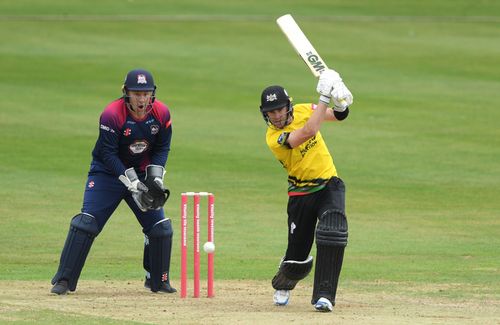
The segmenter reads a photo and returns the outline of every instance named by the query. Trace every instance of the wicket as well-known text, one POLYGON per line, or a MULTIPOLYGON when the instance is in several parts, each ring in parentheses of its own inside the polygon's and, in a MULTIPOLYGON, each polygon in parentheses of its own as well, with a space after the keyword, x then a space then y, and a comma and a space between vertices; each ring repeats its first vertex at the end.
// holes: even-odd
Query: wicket
MULTIPOLYGON (((187 206, 189 197, 193 197, 193 254, 194 292, 193 297, 197 299, 200 295, 200 196, 207 196, 208 214, 207 212, 208 221, 207 242, 214 242, 214 194, 206 192, 185 192, 181 194, 181 298, 186 298, 187 294, 187 206)), ((214 297, 214 289, 213 285, 214 279, 214 252, 207 253, 208 257, 207 266, 207 297, 214 297)))

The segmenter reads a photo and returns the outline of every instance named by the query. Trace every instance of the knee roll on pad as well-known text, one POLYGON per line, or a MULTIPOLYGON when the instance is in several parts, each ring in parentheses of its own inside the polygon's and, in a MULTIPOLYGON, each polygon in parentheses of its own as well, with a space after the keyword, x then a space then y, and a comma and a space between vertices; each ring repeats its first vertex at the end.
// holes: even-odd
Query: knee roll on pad
POLYGON ((170 263, 173 229, 172 230, 170 219, 164 219, 155 224, 146 234, 145 232, 146 237, 144 253, 144 267, 150 274, 151 286, 151 290, 155 292, 159 291, 162 281, 167 281, 170 263))
POLYGON ((313 264, 313 257, 309 256, 305 261, 296 261, 292 260, 282 261, 278 271, 272 280, 272 285, 274 289, 279 290, 292 290, 300 280, 304 279, 310 272, 312 268, 313 264))
POLYGON ((52 285, 65 278, 68 282, 70 291, 75 291, 80 274, 95 237, 99 234, 100 230, 97 222, 94 216, 85 213, 81 213, 73 217, 63 250, 61 256, 58 270, 52 281, 52 285))
POLYGON ((345 247, 347 245, 348 233, 348 225, 346 217, 343 211, 339 210, 335 210, 331 209, 326 211, 320 216, 318 224, 316 228, 316 241, 317 245, 334 246, 341 246, 345 247))
POLYGON ((173 234, 173 230, 172 228, 170 219, 163 219, 155 224, 146 234, 148 238, 165 237, 171 237, 173 234))
POLYGON ((99 227, 96 220, 94 216, 85 213, 81 213, 81 214, 76 215, 72 220, 70 224, 71 228, 75 229, 88 234, 90 237, 94 237, 94 238, 98 235, 99 231, 99 227))

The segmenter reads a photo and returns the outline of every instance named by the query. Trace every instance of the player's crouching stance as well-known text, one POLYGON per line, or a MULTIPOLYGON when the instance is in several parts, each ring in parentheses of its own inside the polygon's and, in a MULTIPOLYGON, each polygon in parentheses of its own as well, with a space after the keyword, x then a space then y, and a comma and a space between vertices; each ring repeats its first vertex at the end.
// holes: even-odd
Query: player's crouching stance
POLYGON ((151 74, 144 70, 132 70, 127 74, 123 87, 123 96, 109 104, 101 115, 99 136, 92 154, 93 158, 88 175, 81 212, 71 219, 70 227, 61 256, 58 270, 52 280, 52 293, 60 295, 75 290, 84 264, 93 242, 121 201, 125 200, 141 225, 145 237, 143 265, 146 271, 145 287, 154 292, 172 293, 177 291, 169 283, 169 272, 173 230, 170 219, 165 218, 163 206, 168 198, 169 192, 163 185, 164 169, 169 152, 172 132, 170 112, 166 105, 155 99, 156 87, 151 74))
POLYGON ((345 208, 345 187, 343 181, 339 178, 331 156, 319 130, 323 121, 339 121, 348 117, 349 107, 353 101, 352 95, 342 81, 338 73, 332 70, 326 70, 321 74, 317 87, 320 96, 318 104, 301 104, 293 105, 290 98, 282 86, 269 86, 262 92, 260 110, 268 126, 266 137, 266 141, 271 151, 288 172, 288 243, 286 252, 272 281, 272 286, 276 290, 273 298, 276 305, 287 305, 290 298, 290 291, 294 289, 297 283, 309 274, 313 265, 313 257, 309 255, 315 237, 316 239, 317 253, 314 280, 314 287, 311 302, 316 310, 326 312, 332 311, 335 301, 338 282, 343 260, 344 249, 347 244, 348 230, 345 208), (333 102, 333 109, 327 107, 331 98, 333 102))

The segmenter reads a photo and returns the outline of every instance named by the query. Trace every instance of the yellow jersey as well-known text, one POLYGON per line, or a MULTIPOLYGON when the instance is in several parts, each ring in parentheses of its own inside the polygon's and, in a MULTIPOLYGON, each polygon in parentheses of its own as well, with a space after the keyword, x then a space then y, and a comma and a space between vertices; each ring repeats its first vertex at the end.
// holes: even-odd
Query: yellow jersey
POLYGON ((288 192, 289 196, 306 195, 320 190, 324 188, 329 179, 338 175, 331 155, 319 130, 314 136, 295 148, 290 148, 286 142, 289 134, 293 131, 302 128, 312 114, 317 105, 313 104, 296 104, 293 108, 293 121, 283 129, 279 129, 269 126, 266 135, 266 141, 268 146, 274 155, 288 172, 288 192))

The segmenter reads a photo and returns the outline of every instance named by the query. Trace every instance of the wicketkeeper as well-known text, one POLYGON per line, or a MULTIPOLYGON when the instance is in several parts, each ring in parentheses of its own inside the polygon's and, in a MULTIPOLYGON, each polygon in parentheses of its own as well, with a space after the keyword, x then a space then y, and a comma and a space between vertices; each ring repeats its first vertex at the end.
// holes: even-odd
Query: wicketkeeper
POLYGON ((146 271, 145 287, 154 292, 172 293, 177 291, 169 283, 169 272, 173 230, 170 219, 165 218, 163 207, 169 194, 163 183, 166 162, 170 148, 172 129, 170 112, 166 105, 155 98, 156 86, 151 73, 145 70, 138 69, 128 72, 122 88, 122 97, 110 103, 100 116, 98 139, 92 153, 92 160, 86 184, 81 212, 72 218, 69 231, 61 256, 58 270, 52 280, 53 285, 51 292, 60 295, 75 290, 82 269, 93 242, 121 201, 125 200, 141 225, 145 237, 143 265, 146 271))
POLYGON ((314 287, 311 302, 317 311, 331 311, 334 307, 338 282, 343 260, 344 249, 347 244, 348 228, 345 210, 345 187, 343 181, 339 178, 331 155, 319 130, 323 121, 342 121, 349 115, 349 107, 353 102, 352 95, 343 82, 339 74, 333 70, 326 70, 321 75, 316 89, 320 95, 318 104, 293 104, 285 89, 280 86, 269 86, 262 92, 260 110, 268 126, 266 137, 267 144, 272 152, 288 173, 288 244, 286 252, 280 263, 278 271, 272 280, 272 285, 275 290, 274 301, 276 305, 288 305, 290 293, 299 281, 308 275, 313 265, 313 257, 309 255, 315 238, 317 251, 314 280, 314 287), (327 106, 333 101, 333 109, 327 106))

